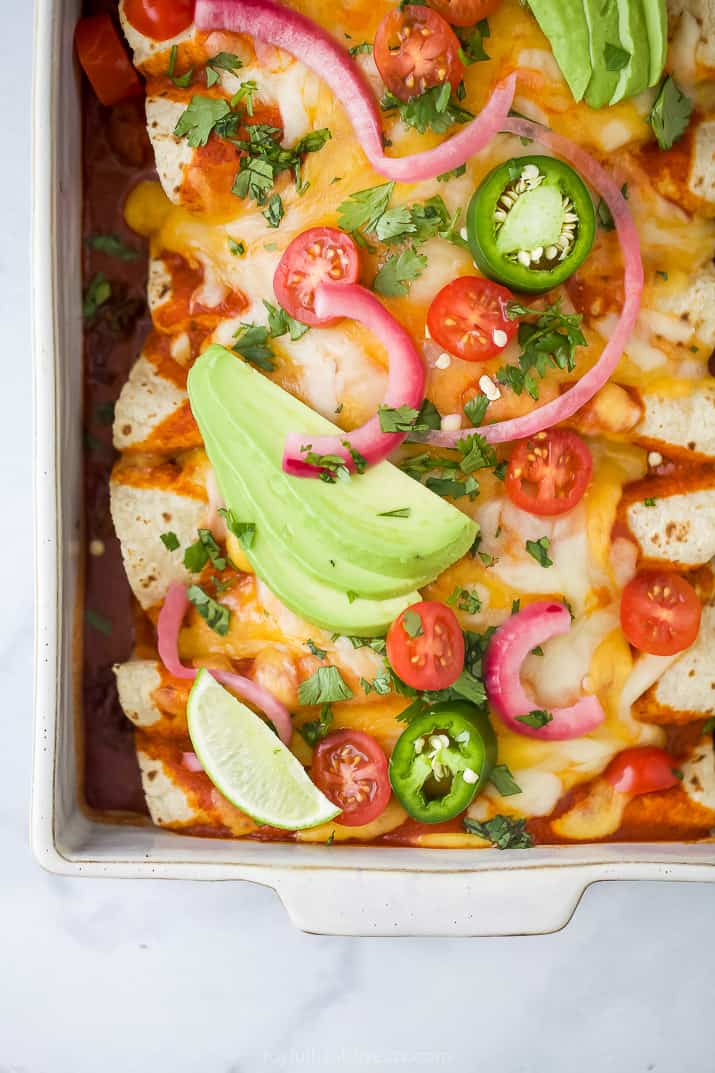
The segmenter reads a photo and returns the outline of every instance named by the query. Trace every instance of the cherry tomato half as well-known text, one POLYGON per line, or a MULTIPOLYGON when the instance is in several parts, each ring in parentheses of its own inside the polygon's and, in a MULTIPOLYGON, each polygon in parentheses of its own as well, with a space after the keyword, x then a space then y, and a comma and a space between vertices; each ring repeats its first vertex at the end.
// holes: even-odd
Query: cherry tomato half
POLYGON ((503 0, 429 0, 430 5, 452 25, 463 27, 473 26, 477 22, 493 14, 500 5, 503 0))
POLYGON ((506 304, 513 299, 512 293, 506 288, 491 281, 476 277, 460 277, 447 284, 434 298, 427 314, 427 324, 431 337, 441 346, 450 353, 466 361, 484 361, 503 351, 518 329, 518 321, 509 319, 506 314, 506 304))
POLYGON ((87 76, 97 97, 103 105, 112 106, 125 99, 143 92, 142 82, 133 66, 111 17, 107 13, 80 19, 75 32, 75 44, 79 61, 87 76))
POLYGON ((698 634, 702 609, 700 601, 693 587, 681 576, 665 571, 645 571, 635 576, 624 588, 621 601, 621 626, 628 641, 639 650, 656 655, 673 655, 689 647, 695 640, 698 634))
POLYGON ((508 496, 516 506, 539 516, 551 516, 563 514, 571 509, 582 499, 592 475, 592 456, 586 444, 576 433, 569 430, 551 428, 517 444, 513 452, 507 469, 505 483, 508 496))
POLYGON ((314 750, 311 772, 314 783, 332 802, 344 811, 335 821, 344 826, 360 826, 372 822, 385 810, 391 795, 387 759, 379 743, 371 736, 360 731, 346 729, 329 734, 314 750))
POLYGON ((396 674, 407 684, 416 689, 430 691, 448 688, 455 682, 463 670, 465 654, 464 637, 454 612, 444 604, 434 601, 424 601, 415 604, 400 614, 390 627, 386 639, 388 659, 396 674))
POLYGON ((652 746, 646 746, 627 749, 618 754, 605 769, 604 777, 619 792, 637 795, 672 788, 680 781, 675 772, 675 764, 673 758, 662 749, 652 746))
POLYGON ((397 7, 388 13, 379 24, 374 41, 374 59, 380 74, 388 90, 404 102, 432 87, 448 81, 455 91, 464 74, 464 68, 459 56, 460 43, 448 24, 441 16, 427 7, 408 5, 401 10, 397 7))
POLYGON ((353 239, 342 231, 328 227, 317 227, 304 232, 293 240, 283 253, 274 277, 274 293, 281 306, 294 318, 308 325, 317 326, 333 323, 335 318, 319 318, 315 312, 314 305, 316 287, 323 281, 353 283, 357 280, 359 272, 359 257, 357 247, 353 239))
POLYGON ((195 0, 125 0, 124 13, 131 26, 140 33, 157 41, 168 40, 187 30, 194 20, 195 0))

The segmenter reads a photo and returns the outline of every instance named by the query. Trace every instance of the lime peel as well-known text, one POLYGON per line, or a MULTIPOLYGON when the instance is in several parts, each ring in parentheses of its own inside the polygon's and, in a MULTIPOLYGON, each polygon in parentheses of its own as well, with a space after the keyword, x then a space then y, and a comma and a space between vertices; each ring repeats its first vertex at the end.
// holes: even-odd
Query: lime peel
POLYGON ((262 719, 218 683, 207 670, 202 669, 197 676, 188 698, 187 713, 189 734, 195 751, 208 777, 223 796, 258 823, 288 830, 296 830, 313 827, 335 818, 341 811, 313 783, 298 760, 262 719))

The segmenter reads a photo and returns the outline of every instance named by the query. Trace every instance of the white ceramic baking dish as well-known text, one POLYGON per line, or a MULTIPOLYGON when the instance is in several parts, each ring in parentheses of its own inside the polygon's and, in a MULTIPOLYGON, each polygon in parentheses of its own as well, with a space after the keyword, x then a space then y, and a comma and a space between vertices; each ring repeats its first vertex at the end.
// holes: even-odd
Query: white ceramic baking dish
POLYGON ((34 95, 34 255, 35 471, 37 580, 35 745, 32 832, 33 851, 44 868, 70 875, 253 881, 276 888, 295 924, 308 931, 339 934, 390 934, 485 935, 547 932, 565 925, 588 884, 605 879, 715 880, 715 844, 619 845, 535 848, 529 851, 457 851, 269 844, 188 838, 152 828, 93 822, 81 810, 78 793, 77 699, 80 695, 76 655, 82 536, 81 425, 81 163, 79 82, 73 59, 72 38, 80 0, 37 0, 34 95))

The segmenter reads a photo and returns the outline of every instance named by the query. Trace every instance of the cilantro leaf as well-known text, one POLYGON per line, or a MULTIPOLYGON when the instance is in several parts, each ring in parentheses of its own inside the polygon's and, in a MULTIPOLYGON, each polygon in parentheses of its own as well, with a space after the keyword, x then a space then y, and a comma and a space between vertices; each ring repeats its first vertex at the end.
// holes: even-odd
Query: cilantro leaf
POLYGON ((670 149, 675 142, 684 134, 689 124, 693 106, 692 100, 685 95, 671 76, 667 76, 662 83, 649 117, 650 124, 660 148, 665 150, 670 149))
POLYGON ((200 573, 209 560, 218 571, 224 570, 226 565, 226 558, 221 556, 219 547, 209 529, 199 528, 198 533, 198 540, 186 548, 183 560, 184 566, 192 573, 200 573))
POLYGON ((575 367, 575 352, 577 347, 586 345, 586 340, 580 328, 582 317, 578 314, 565 314, 561 312, 561 300, 557 301, 543 310, 525 306, 515 301, 507 303, 506 313, 510 320, 529 316, 537 318, 532 322, 523 321, 519 326, 518 339, 523 349, 518 359, 519 364, 501 366, 496 373, 496 381, 508 386, 519 396, 525 390, 534 400, 538 400, 539 393, 537 376, 543 378, 551 367, 571 372, 575 367))
POLYGON ((203 588, 197 585, 191 585, 187 591, 187 597, 194 606, 199 614, 207 623, 210 628, 221 636, 225 636, 228 631, 231 615, 229 608, 220 604, 208 595, 203 588))
POLYGON ((231 99, 231 105, 234 109, 240 104, 244 105, 248 116, 252 117, 254 113, 254 103, 253 99, 258 90, 257 83, 253 80, 246 80, 240 84, 239 88, 231 99))
POLYGON ((422 620, 420 613, 413 609, 409 609, 404 612, 402 619, 402 625, 405 632, 409 637, 413 638, 424 635, 422 620))
POLYGON ((169 551, 175 551, 180 547, 180 543, 175 532, 169 530, 168 532, 160 534, 160 538, 165 547, 169 551))
POLYGON ((606 70, 612 72, 616 72, 625 68, 628 64, 631 58, 631 53, 617 45, 607 42, 604 48, 604 62, 606 70))
POLYGON ((553 561, 549 557, 548 553, 550 544, 549 537, 543 536, 537 541, 527 540, 525 546, 527 551, 542 567, 547 568, 553 565, 553 561))
POLYGON ((455 607, 468 614, 476 614, 480 611, 482 604, 478 595, 457 585, 447 600, 447 605, 455 607))
POLYGON ((262 214, 267 221, 269 226, 273 228, 278 228, 285 214, 283 203, 280 195, 276 193, 270 197, 266 210, 262 214))
POLYGON ((411 507, 406 507, 404 508, 399 508, 389 511, 377 513, 377 517, 400 518, 409 518, 411 513, 411 507))
POLYGON ((89 608, 85 609, 85 620, 90 627, 98 632, 107 636, 111 635, 113 626, 111 620, 100 613, 89 608))
POLYGON ((522 792, 521 788, 516 782, 509 768, 506 764, 499 764, 494 766, 488 779, 492 783, 499 794, 504 797, 516 795, 522 792))
MULTIPOLYGON (((185 136, 192 149, 207 145, 210 136, 219 122, 232 115, 231 108, 227 101, 220 99, 197 96, 193 96, 189 105, 179 118, 173 133, 177 138, 185 136)), ((236 125, 240 121, 236 116, 236 125)))
POLYGON ((553 716, 548 712, 544 710, 538 710, 536 709, 522 716, 516 717, 517 721, 536 729, 541 729, 553 720, 553 716))
POLYGON ((351 233, 362 229, 370 231, 374 230, 380 217, 385 213, 395 186, 394 182, 390 182, 356 192, 338 206, 338 223, 340 228, 345 231, 351 233))
POLYGON ((126 262, 131 262, 137 260, 140 256, 139 251, 124 244, 117 234, 94 234, 87 237, 85 241, 89 247, 102 253, 126 262))
POLYGON ((309 746, 314 747, 318 742, 326 737, 333 722, 333 712, 329 702, 322 706, 318 720, 308 721, 298 728, 301 735, 309 746))
POLYGON ((391 433, 406 432, 414 430, 419 417, 419 411, 405 405, 395 408, 380 405, 378 409, 380 427, 382 432, 391 433))
POLYGON ((234 256, 244 256, 246 252, 246 248, 243 242, 235 240, 229 236, 228 243, 230 251, 234 256))
POLYGON ((397 254, 391 255, 379 270, 373 281, 373 290, 381 295, 389 297, 405 296, 408 292, 409 284, 421 274, 427 264, 427 259, 424 255, 418 254, 412 245, 397 254))
POLYGON ((297 341, 310 330, 310 326, 296 320, 291 316, 280 306, 275 306, 263 299, 263 303, 268 315, 268 327, 271 338, 277 338, 289 333, 291 341, 297 341))
POLYGON ((91 279, 85 290, 83 300, 83 316, 85 320, 90 321, 95 317, 98 309, 108 301, 112 294, 112 289, 111 285, 102 272, 98 272, 91 279))
POLYGON ((236 341, 231 349, 240 355, 246 360, 267 372, 272 372, 275 368, 274 353, 269 344, 269 330, 265 326, 243 323, 235 336, 236 341))
POLYGON ((243 522, 239 520, 233 510, 229 508, 219 508, 217 513, 224 518, 227 527, 232 534, 237 538, 244 548, 251 548, 255 542, 256 530, 256 524, 253 522, 243 522))
POLYGON ((464 406, 464 412, 473 427, 480 427, 484 419, 489 404, 489 400, 486 395, 479 394, 467 401, 464 406))
POLYGON ((484 39, 490 36, 489 25, 487 19, 483 19, 475 25, 470 27, 452 27, 461 44, 460 53, 460 58, 465 66, 489 60, 490 58, 484 47, 484 39))
POLYGON ((422 133, 431 130, 437 133, 446 133, 454 124, 464 124, 474 118, 473 114, 460 106, 452 97, 452 87, 448 81, 427 90, 423 93, 415 96, 404 102, 390 94, 386 94, 381 103, 382 110, 391 111, 397 109, 404 123, 422 133))
POLYGON ((351 47, 347 50, 352 57, 363 54, 372 54, 373 50, 373 44, 365 41, 351 47))
POLYGON ((353 695, 352 691, 345 682, 338 668, 334 666, 319 667, 313 675, 299 685, 298 698, 301 705, 328 704, 337 701, 350 700, 353 695))
POLYGON ((482 468, 489 468, 495 465, 497 461, 495 449, 479 434, 474 433, 457 441, 457 448, 462 456, 459 467, 462 472, 468 474, 482 468))
POLYGON ((235 54, 222 51, 210 58, 208 62, 210 66, 221 70, 234 71, 241 69, 244 65, 242 60, 235 54))
POLYGON ((502 815, 498 815, 487 821, 481 822, 468 818, 464 819, 464 827, 466 831, 489 841, 496 848, 501 850, 510 849, 524 849, 533 847, 533 838, 526 829, 526 820, 502 815))
POLYGON ((313 639, 308 639, 305 643, 312 655, 321 660, 325 658, 327 654, 327 651, 319 648, 312 640, 313 639))

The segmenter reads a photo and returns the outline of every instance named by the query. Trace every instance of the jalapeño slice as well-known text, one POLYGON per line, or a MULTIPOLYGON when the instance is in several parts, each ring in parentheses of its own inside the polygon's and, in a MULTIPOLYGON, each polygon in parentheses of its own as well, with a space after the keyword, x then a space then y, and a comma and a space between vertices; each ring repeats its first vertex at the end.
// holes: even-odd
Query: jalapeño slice
POLYGON ((424 823, 439 823, 453 818, 466 809, 488 779, 496 758, 496 739, 488 718, 474 705, 466 701, 449 701, 434 706, 425 714, 415 719, 402 734, 395 745, 389 764, 389 776, 394 793, 411 817, 424 823))
POLYGON ((595 233, 595 214, 590 193, 579 175, 563 161, 544 156, 528 156, 509 160, 492 171, 477 189, 469 205, 467 221, 469 244, 477 267, 488 277, 516 291, 538 293, 546 291, 565 281, 582 263, 591 249, 595 233))

